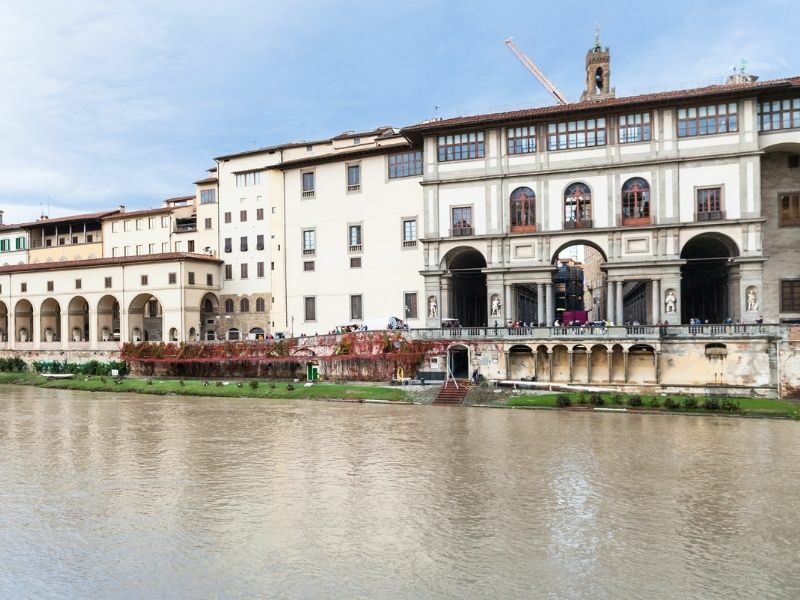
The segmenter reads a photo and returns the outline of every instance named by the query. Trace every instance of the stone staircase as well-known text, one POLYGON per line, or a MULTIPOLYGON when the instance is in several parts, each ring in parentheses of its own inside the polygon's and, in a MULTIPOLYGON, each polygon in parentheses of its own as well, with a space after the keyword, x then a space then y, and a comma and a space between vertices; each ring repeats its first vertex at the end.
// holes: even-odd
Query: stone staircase
POLYGON ((452 380, 442 387, 437 397, 432 404, 439 406, 448 406, 461 405, 464 399, 472 385, 469 380, 458 380, 458 387, 454 386, 452 380))

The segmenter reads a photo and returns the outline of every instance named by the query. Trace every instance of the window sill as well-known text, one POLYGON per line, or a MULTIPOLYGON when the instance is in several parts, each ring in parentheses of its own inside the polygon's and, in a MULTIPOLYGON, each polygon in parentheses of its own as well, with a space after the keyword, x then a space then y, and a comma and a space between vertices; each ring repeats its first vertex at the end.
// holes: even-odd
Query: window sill
POLYGON ((651 221, 650 217, 623 217, 621 221, 621 226, 635 226, 650 225, 651 221))
POLYGON ((536 225, 512 225, 510 229, 511 233, 534 233, 538 230, 536 225))
POLYGON ((585 220, 583 221, 568 221, 564 223, 564 229, 568 230, 575 229, 585 229, 592 228, 592 220, 585 220))

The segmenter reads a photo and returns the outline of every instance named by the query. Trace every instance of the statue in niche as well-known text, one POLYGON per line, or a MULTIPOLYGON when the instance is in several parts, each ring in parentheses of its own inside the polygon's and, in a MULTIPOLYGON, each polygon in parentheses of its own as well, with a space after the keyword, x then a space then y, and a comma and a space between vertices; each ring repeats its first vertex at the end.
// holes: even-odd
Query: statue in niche
POLYGON ((665 298, 665 313, 676 313, 677 307, 677 298, 673 290, 671 289, 667 291, 665 298))
POLYGON ((438 318, 438 304, 435 296, 430 296, 428 302, 428 318, 438 318))
POLYGON ((747 299, 746 310, 749 312, 755 312, 759 310, 759 303, 756 288, 754 287, 749 287, 747 290, 747 299))
POLYGON ((491 304, 490 311, 491 316, 500 316, 501 303, 499 298, 497 295, 493 295, 491 300, 491 304))

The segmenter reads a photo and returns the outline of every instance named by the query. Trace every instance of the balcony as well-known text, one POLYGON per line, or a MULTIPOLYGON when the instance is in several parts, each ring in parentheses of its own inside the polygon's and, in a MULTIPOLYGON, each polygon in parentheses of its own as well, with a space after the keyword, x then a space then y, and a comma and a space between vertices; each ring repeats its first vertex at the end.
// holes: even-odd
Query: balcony
POLYGON ((697 213, 697 221, 707 221, 724 220, 725 218, 724 211, 718 210, 714 211, 706 211, 697 213))
POLYGON ((306 248, 304 249, 303 250, 303 255, 306 256, 314 256, 315 254, 315 248, 306 248))
POLYGON ((313 190, 304 190, 302 193, 302 198, 313 198, 315 195, 315 191, 313 190))
POLYGON ((403 243, 403 248, 415 248, 417 245, 417 240, 404 240, 403 243))
POLYGON ((564 225, 564 229, 570 230, 573 229, 579 229, 592 228, 592 220, 582 220, 580 221, 565 221, 564 225))
POLYGON ((349 252, 354 253, 362 252, 362 245, 360 244, 352 244, 348 246, 348 248, 349 252))
POLYGON ((353 192, 361 190, 360 189, 360 184, 350 184, 346 187, 348 192, 353 192))
POLYGON ((450 235, 453 237, 469 236, 473 235, 473 228, 470 226, 458 226, 460 227, 455 227, 450 230, 450 235))

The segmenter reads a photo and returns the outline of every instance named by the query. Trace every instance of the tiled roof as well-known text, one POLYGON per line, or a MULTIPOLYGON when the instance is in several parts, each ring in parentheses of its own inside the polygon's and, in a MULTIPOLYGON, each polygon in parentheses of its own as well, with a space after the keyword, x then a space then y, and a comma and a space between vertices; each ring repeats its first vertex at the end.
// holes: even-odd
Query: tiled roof
POLYGON ((349 139, 357 137, 362 137, 379 136, 383 134, 387 131, 394 129, 390 126, 382 126, 375 129, 366 131, 350 131, 344 132, 330 139, 337 140, 349 139))
POLYGON ((194 184, 199 185, 212 183, 216 183, 218 181, 218 177, 215 176, 211 176, 194 182, 194 184))
POLYGON ((121 265, 174 261, 179 260, 190 260, 220 264, 223 260, 204 254, 174 252, 169 253, 135 256, 104 258, 36 263, 21 264, 0 266, 0 274, 10 274, 14 273, 66 269, 79 269, 93 267, 121 265))
POLYGON ((402 151, 411 147, 411 143, 403 139, 403 143, 399 143, 388 145, 379 145, 365 144, 337 151, 319 155, 306 157, 290 161, 285 161, 274 166, 282 170, 297 168, 307 165, 316 164, 320 164, 356 158, 402 151))
POLYGON ((272 152, 280 150, 301 147, 318 144, 331 143, 331 139, 321 139, 308 141, 303 140, 281 144, 273 145, 245 151, 219 156, 214 159, 218 161, 233 158, 272 152))
POLYGON ((195 199, 195 195, 193 193, 192 195, 176 197, 168 198, 163 201, 166 203, 174 203, 178 202, 194 200, 195 199))
POLYGON ((402 129, 402 134, 417 135, 442 129, 449 129, 481 123, 509 122, 533 119, 539 117, 567 115, 574 113, 589 113, 604 109, 622 108, 639 105, 652 104, 678 103, 706 97, 739 97, 747 94, 769 92, 800 87, 800 76, 766 81, 704 86, 704 87, 607 99, 596 101, 588 101, 494 113, 474 115, 438 120, 425 121, 402 129))
POLYGON ((91 213, 87 213, 55 218, 50 218, 40 219, 35 221, 16 224, 0 225, 0 230, 17 229, 23 228, 26 229, 37 227, 53 225, 70 222, 92 220, 99 220, 105 217, 119 212, 118 208, 113 210, 109 210, 91 213))
POLYGON ((173 208, 169 207, 160 207, 156 208, 146 209, 134 211, 119 212, 106 216, 101 220, 108 220, 121 219, 133 217, 138 217, 163 213, 169 213, 173 211, 173 208))

